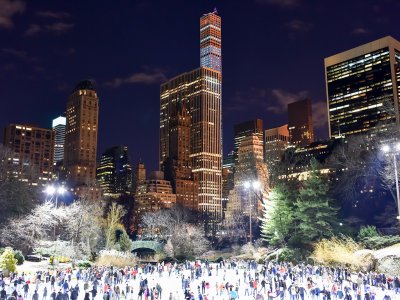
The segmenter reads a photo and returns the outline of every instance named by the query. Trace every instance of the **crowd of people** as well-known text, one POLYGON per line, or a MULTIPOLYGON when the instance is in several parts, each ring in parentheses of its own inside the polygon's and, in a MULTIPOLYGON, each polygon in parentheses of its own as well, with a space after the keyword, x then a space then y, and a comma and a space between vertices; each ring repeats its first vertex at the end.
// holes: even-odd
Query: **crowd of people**
POLYGON ((86 269, 72 268, 61 268, 38 271, 33 273, 11 273, 9 277, 5 277, 0 272, 0 300, 13 300, 147 300, 228 300, 245 299, 268 300, 304 300, 308 299, 317 300, 341 299, 346 300, 389 300, 400 299, 400 282, 397 276, 391 277, 371 272, 363 273, 353 273, 345 268, 331 268, 301 264, 297 265, 285 263, 266 262, 260 265, 254 261, 244 261, 231 260, 214 263, 196 261, 179 264, 175 263, 142 264, 134 267, 127 267, 123 268, 94 266, 86 269))

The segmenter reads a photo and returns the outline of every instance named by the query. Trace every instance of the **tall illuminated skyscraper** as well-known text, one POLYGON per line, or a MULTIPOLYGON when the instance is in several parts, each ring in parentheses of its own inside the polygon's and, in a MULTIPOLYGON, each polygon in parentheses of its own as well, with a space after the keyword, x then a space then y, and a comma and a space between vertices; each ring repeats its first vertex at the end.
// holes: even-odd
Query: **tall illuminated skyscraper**
POLYGON ((98 124, 98 104, 99 100, 95 89, 91 81, 85 80, 78 83, 69 98, 67 103, 66 118, 66 130, 64 158, 64 164, 67 174, 67 180, 71 186, 90 185, 96 178, 96 160, 97 146, 98 124))
POLYGON ((54 156, 53 163, 55 164, 63 160, 64 156, 65 131, 66 125, 66 118, 62 116, 60 116, 52 120, 52 128, 55 133, 54 152, 54 156))
POLYGON ((167 160, 171 156, 175 141, 171 143, 170 139, 174 133, 172 130, 177 127, 171 125, 171 115, 177 108, 178 99, 187 103, 188 108, 191 120, 190 135, 190 162, 193 175, 198 184, 198 209, 203 212, 207 212, 218 218, 221 216, 222 208, 221 204, 222 182, 222 154, 221 131, 221 76, 219 72, 206 68, 200 68, 195 70, 178 76, 161 85, 160 122, 160 165, 167 160))
POLYGON ((221 18, 218 14, 216 9, 211 13, 209 13, 202 16, 200 20, 200 66, 210 68, 217 71, 222 71, 222 64, 221 41, 221 18))
POLYGON ((362 133, 373 133, 377 131, 385 131, 390 124, 400 124, 399 104, 400 66, 400 42, 388 36, 371 42, 332 56, 325 58, 325 66, 326 88, 329 122, 329 133, 332 138, 362 133))
POLYGON ((183 161, 187 152, 174 149, 181 140, 181 149, 185 149, 182 138, 185 138, 185 128, 190 128, 189 163, 193 177, 198 186, 198 210, 204 213, 213 220, 220 220, 222 213, 222 167, 221 108, 221 84, 222 80, 221 69, 221 19, 215 11, 200 17, 200 30, 201 68, 181 74, 161 85, 160 92, 160 167, 166 161, 172 157, 173 153, 177 153, 183 161), (189 117, 190 127, 185 127, 183 122, 179 127, 173 124, 181 103, 185 105, 189 117), (176 134, 176 130, 180 129, 181 133, 176 134))
POLYGON ((101 155, 97 168, 97 179, 102 189, 103 195, 108 197, 117 198, 121 196, 130 194, 132 187, 132 170, 128 155, 128 150, 127 146, 115 146, 108 149, 101 155))
POLYGON ((171 112, 169 123, 169 156, 163 163, 163 168, 165 175, 165 179, 171 182, 173 190, 176 195, 176 202, 185 207, 194 210, 198 210, 198 186, 194 178, 192 171, 192 162, 190 156, 190 136, 191 118, 184 102, 179 100, 178 100, 174 109, 174 112, 171 112))

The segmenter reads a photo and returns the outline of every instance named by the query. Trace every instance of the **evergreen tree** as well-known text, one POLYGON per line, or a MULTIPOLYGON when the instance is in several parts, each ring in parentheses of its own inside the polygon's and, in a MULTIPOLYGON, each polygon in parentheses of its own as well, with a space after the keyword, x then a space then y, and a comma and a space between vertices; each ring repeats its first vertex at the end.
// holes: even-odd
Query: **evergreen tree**
POLYGON ((295 209, 294 206, 296 193, 295 182, 281 182, 271 191, 269 201, 263 204, 264 208, 264 214, 261 220, 261 228, 262 238, 272 245, 277 245, 284 246, 295 233, 294 214, 295 209))
POLYGON ((121 226, 121 229, 120 229, 122 232, 119 238, 118 243, 120 247, 120 250, 124 252, 129 251, 130 251, 132 247, 132 243, 125 229, 121 226))
POLYGON ((314 159, 311 163, 312 170, 309 178, 303 182, 303 185, 300 189, 295 205, 296 207, 294 217, 298 224, 298 236, 302 244, 307 244, 323 237, 328 237, 332 235, 334 228, 338 224, 337 217, 337 213, 338 209, 333 206, 332 201, 329 196, 329 187, 328 183, 325 179, 321 178, 317 163, 314 159))

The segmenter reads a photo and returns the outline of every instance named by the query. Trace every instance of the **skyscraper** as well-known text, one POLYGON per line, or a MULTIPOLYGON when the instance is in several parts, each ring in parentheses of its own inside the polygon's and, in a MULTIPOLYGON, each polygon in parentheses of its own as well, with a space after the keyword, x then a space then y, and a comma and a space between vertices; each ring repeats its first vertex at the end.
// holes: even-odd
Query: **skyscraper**
POLYGON ((98 124, 98 104, 99 100, 95 88, 90 80, 85 80, 78 83, 69 98, 67 103, 66 118, 66 130, 64 158, 64 166, 67 172, 67 180, 71 186, 90 185, 96 178, 96 158, 97 146, 98 124))
POLYGON ((276 164, 281 160, 286 149, 289 145, 289 134, 288 125, 286 124, 279 127, 269 129, 265 130, 265 159, 269 170, 271 171, 276 164))
POLYGON ((360 133, 369 133, 386 129, 389 124, 399 124, 399 118, 400 48, 400 42, 388 36, 335 55, 325 58, 325 68, 326 88, 329 122, 329 133, 332 138, 360 133))
POLYGON ((10 124, 5 128, 4 135, 4 145, 12 151, 12 157, 9 158, 11 172, 10 176, 22 181, 25 181, 33 185, 44 185, 52 179, 53 158, 54 150, 54 132, 50 129, 41 128, 33 126, 20 124, 10 124))
POLYGON ((137 165, 134 171, 133 176, 133 186, 132 190, 135 195, 137 190, 137 189, 140 184, 144 183, 144 182, 146 179, 146 169, 143 162, 142 164, 141 160, 137 165))
POLYGON ((313 142, 314 142, 314 134, 312 116, 312 105, 310 99, 305 99, 288 104, 288 118, 289 136, 289 140, 291 144, 302 147, 307 146, 313 142))
MULTIPOLYGON (((184 138, 185 133, 190 129, 189 162, 184 164, 190 165, 194 180, 198 185, 198 209, 213 220, 220 220, 222 211, 221 199, 222 187, 222 166, 221 105, 221 84, 222 80, 221 69, 221 20, 216 11, 200 17, 200 68, 181 74, 161 85, 160 92, 160 166, 173 157, 175 146, 179 140, 184 138), (174 117, 182 104, 186 107, 191 127, 181 123, 180 134, 176 135, 173 130, 180 128, 174 125, 174 117), (175 142, 170 141, 175 135, 175 142)), ((187 150, 187 146, 182 139, 181 149, 187 150)), ((181 161, 185 161, 185 154, 180 151, 181 161)))
POLYGON ((234 153, 233 155, 234 163, 238 163, 238 151, 241 143, 243 139, 254 134, 259 138, 262 143, 263 143, 264 138, 263 137, 264 133, 263 124, 263 120, 259 119, 255 119, 253 120, 252 120, 240 123, 234 125, 234 153))
POLYGON ((229 195, 230 191, 234 188, 234 172, 235 166, 233 156, 233 152, 232 150, 224 160, 223 158, 222 177, 222 202, 223 218, 225 218, 225 215, 229 199, 229 195))
POLYGON ((235 165, 234 184, 234 189, 230 191, 227 210, 227 218, 233 217, 236 214, 250 214, 250 210, 254 216, 261 212, 262 196, 264 190, 268 190, 268 180, 269 176, 267 167, 264 161, 264 153, 263 142, 257 134, 253 133, 243 138, 238 151, 238 161, 235 165), (248 190, 247 191, 245 186, 246 182, 252 182, 256 181, 260 183, 260 190, 255 193, 248 190))
POLYGON ((170 147, 169 156, 163 163, 163 170, 165 174, 165 179, 171 182, 173 190, 176 195, 176 202, 185 207, 194 210, 198 210, 198 185, 194 178, 192 171, 192 163, 190 157, 190 134, 191 118, 183 101, 178 100, 175 109, 171 113, 169 136, 169 143, 170 147))
POLYGON ((55 164, 63 160, 64 156, 65 131, 66 123, 66 118, 62 116, 60 116, 54 119, 53 118, 52 125, 53 130, 55 133, 54 153, 54 157, 53 162, 55 166, 55 164))
POLYGON ((221 18, 218 14, 216 9, 211 13, 209 13, 202 16, 200 20, 200 66, 210 68, 217 71, 221 72, 222 70, 221 35, 221 18))
POLYGON ((127 195, 131 192, 132 186, 132 170, 128 156, 128 148, 125 146, 116 146, 106 150, 100 158, 97 168, 97 178, 104 195, 110 197, 117 198, 123 195, 127 195))
POLYGON ((221 115, 221 76, 219 72, 206 68, 200 68, 195 70, 178 76, 161 85, 160 124, 160 165, 170 157, 174 146, 170 144, 171 131, 174 127, 171 123, 171 117, 177 109, 177 104, 181 101, 187 104, 191 121, 190 134, 190 162, 195 179, 198 184, 198 208, 200 211, 207 212, 218 219, 221 215, 221 198, 222 180, 221 176, 222 168, 221 115))

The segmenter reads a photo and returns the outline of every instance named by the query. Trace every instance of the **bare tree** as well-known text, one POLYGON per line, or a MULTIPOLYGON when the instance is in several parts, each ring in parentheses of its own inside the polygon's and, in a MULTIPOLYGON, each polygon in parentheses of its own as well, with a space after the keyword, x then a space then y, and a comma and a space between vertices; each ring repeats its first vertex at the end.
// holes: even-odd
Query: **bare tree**
POLYGON ((165 240, 175 232, 175 228, 179 227, 181 224, 192 223, 196 223, 198 220, 198 216, 193 212, 179 205, 176 205, 170 209, 166 209, 153 212, 146 212, 141 218, 141 223, 143 227, 144 237, 156 239, 161 240, 165 240))
POLYGON ((105 229, 105 248, 108 249, 113 249, 116 243, 116 231, 118 230, 125 231, 121 222, 122 219, 126 212, 122 206, 115 203, 112 203, 109 209, 106 220, 105 229))
POLYGON ((141 219, 142 221, 141 223, 144 229, 144 236, 146 237, 153 238, 161 240, 166 240, 171 233, 171 228, 168 226, 171 226, 171 216, 169 211, 164 210, 160 210, 155 212, 148 212, 144 213, 141 219))
POLYGON ((19 249, 26 253, 33 249, 37 244, 38 241, 42 240, 49 239, 52 234, 53 227, 59 222, 59 217, 57 213, 55 213, 53 205, 49 203, 45 203, 38 206, 29 214, 23 216, 10 219, 0 230, 0 243, 4 246, 10 246, 16 249, 19 249))
POLYGON ((91 201, 86 201, 81 199, 66 207, 68 214, 69 220, 66 220, 64 228, 66 235, 65 233, 64 239, 71 242, 72 245, 76 248, 76 252, 84 253, 87 256, 94 252, 98 252, 104 244, 104 239, 103 230, 104 226, 103 211, 101 206, 91 201))
POLYGON ((197 219, 194 213, 180 206, 174 206, 173 208, 166 210, 162 210, 155 212, 147 212, 142 217, 142 222, 144 234, 144 237, 150 238, 162 241, 166 241, 166 245, 165 250, 168 255, 175 257, 193 257, 205 251, 209 248, 209 243, 205 236, 204 229, 192 221, 197 219))
POLYGON ((207 251, 209 247, 209 242, 204 236, 204 231, 201 226, 197 226, 192 224, 185 223, 174 228, 174 234, 170 236, 168 240, 166 249, 167 255, 178 258, 194 258, 199 255, 207 251))
POLYGON ((249 223, 241 212, 236 211, 231 214, 231 216, 224 221, 224 228, 223 233, 224 231, 224 237, 231 243, 236 244, 245 239, 246 239, 247 233, 249 229, 249 223))
POLYGON ((68 206, 63 206, 55 207, 53 203, 47 202, 37 206, 29 213, 23 216, 11 219, 0 229, 0 243, 5 246, 10 246, 16 249, 21 249, 24 253, 28 253, 37 247, 42 253, 47 247, 47 253, 52 254, 52 252, 61 243, 68 245, 69 249, 74 249, 74 257, 79 258, 87 257, 93 252, 99 250, 98 246, 102 243, 101 210, 96 209, 93 204, 83 203, 78 201, 68 206))

